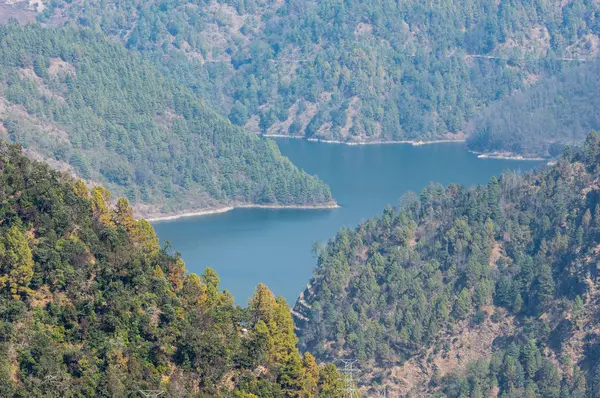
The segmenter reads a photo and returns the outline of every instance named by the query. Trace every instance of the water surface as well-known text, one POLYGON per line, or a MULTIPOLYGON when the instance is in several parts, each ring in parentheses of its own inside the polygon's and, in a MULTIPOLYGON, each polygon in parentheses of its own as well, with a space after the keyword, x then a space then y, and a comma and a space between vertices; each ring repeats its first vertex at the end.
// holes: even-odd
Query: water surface
POLYGON ((328 183, 341 208, 332 210, 307 210, 237 209, 227 213, 153 223, 162 242, 168 239, 174 250, 180 251, 190 272, 201 273, 207 267, 213 267, 221 277, 221 285, 232 293, 239 304, 245 304, 258 282, 263 282, 278 295, 283 295, 291 306, 310 278, 316 262, 311 252, 314 242, 324 242, 331 237, 343 226, 353 227, 363 220, 379 214, 387 204, 397 205, 399 198, 408 191, 419 191, 430 182, 440 182, 445 185, 454 182, 470 186, 488 181, 490 177, 508 169, 528 170, 541 166, 541 162, 489 159, 480 159, 466 150, 463 144, 435 144, 416 147, 408 145, 374 145, 352 146, 318 143, 301 140, 278 140, 281 151, 299 167, 318 176, 328 183))

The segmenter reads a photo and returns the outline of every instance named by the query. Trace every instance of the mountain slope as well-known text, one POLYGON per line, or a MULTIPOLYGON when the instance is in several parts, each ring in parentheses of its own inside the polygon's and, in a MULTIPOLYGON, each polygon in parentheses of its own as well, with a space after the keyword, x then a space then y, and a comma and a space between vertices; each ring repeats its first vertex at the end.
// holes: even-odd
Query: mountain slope
POLYGON ((84 184, 23 156, 19 147, 0 143, 0 397, 137 397, 145 390, 158 390, 174 397, 341 397, 340 378, 334 365, 318 366, 310 354, 301 357, 295 345, 294 324, 284 299, 275 297, 264 285, 259 285, 247 309, 237 307, 228 291, 219 291, 219 277, 209 268, 200 276, 187 273, 182 260, 159 248, 155 232, 147 221, 134 219, 127 200, 119 199, 115 208, 106 202, 111 196, 104 188, 96 187, 90 193, 84 184))
POLYGON ((83 178, 105 184, 119 195, 126 195, 133 203, 150 205, 152 211, 170 212, 239 203, 298 205, 324 204, 331 201, 330 191, 323 182, 295 168, 288 159, 282 156, 274 143, 260 139, 232 125, 214 112, 188 89, 164 77, 151 65, 117 44, 110 43, 97 34, 84 30, 70 29, 46 29, 32 25, 21 28, 13 23, 0 28, 0 117, 2 121, 1 136, 23 145, 29 153, 61 164, 83 178))
POLYGON ((600 62, 596 60, 569 68, 558 75, 542 79, 530 88, 491 105, 475 119, 469 130, 470 134, 468 144, 471 149, 480 152, 501 152, 522 153, 532 156, 557 156, 565 145, 571 145, 582 141, 588 132, 600 128, 600 120, 598 113, 600 106, 597 94, 600 89, 600 62))
POLYGON ((413 140, 441 138, 462 139, 466 123, 486 105, 503 98, 545 76, 554 74, 576 59, 590 57, 598 52, 598 3, 594 1, 466 0, 455 2, 391 1, 248 1, 228 0, 103 2, 53 0, 37 16, 41 22, 51 25, 73 23, 100 30, 162 66, 164 72, 190 86, 236 124, 245 125, 253 131, 346 141, 413 140))
POLYGON ((447 189, 434 184, 417 195, 407 195, 399 211, 388 207, 381 216, 367 221, 354 230, 342 230, 321 250, 313 281, 295 305, 302 347, 316 353, 319 360, 353 356, 361 362, 365 385, 378 381, 389 386, 399 395, 424 396, 444 394, 448 396, 557 397, 595 397, 600 392, 599 331, 600 191, 600 135, 590 134, 582 150, 569 149, 556 165, 540 172, 521 176, 509 172, 473 190, 451 184, 447 189))

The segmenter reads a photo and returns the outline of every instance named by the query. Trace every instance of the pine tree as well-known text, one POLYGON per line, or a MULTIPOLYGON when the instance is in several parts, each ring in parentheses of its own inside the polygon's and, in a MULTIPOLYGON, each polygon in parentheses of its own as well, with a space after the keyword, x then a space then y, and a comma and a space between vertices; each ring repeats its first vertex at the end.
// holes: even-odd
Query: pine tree
POLYGON ((249 342, 249 356, 254 363, 259 364, 269 365, 269 354, 273 348, 274 343, 267 326, 264 321, 260 320, 254 325, 249 342))
POLYGON ((321 369, 319 381, 319 385, 320 391, 319 398, 342 398, 343 392, 344 382, 335 365, 331 364, 327 364, 321 369))
POLYGON ((295 354, 289 355, 282 365, 278 380, 286 397, 295 398, 299 398, 305 396, 303 392, 303 388, 305 384, 303 364, 300 355, 296 352, 295 354))
POLYGON ((101 222, 106 225, 112 225, 112 217, 109 205, 111 197, 110 192, 103 187, 97 186, 92 189, 91 201, 92 211, 95 217, 101 222))
POLYGON ((219 296, 219 291, 220 279, 217 273, 211 268, 206 268, 202 276, 202 282, 206 287, 206 291, 208 299, 208 304, 210 305, 214 304, 219 296))
POLYGON ((117 202, 116 207, 114 214, 113 220, 117 226, 121 226, 129 232, 133 231, 136 225, 136 221, 133 214, 133 210, 130 205, 128 200, 125 198, 119 198, 117 202))
POLYGON ((316 397, 318 392, 318 386, 320 371, 320 369, 313 355, 306 351, 303 358, 303 364, 305 371, 305 385, 303 389, 306 395, 316 397))
POLYGON ((582 317, 583 319, 584 313, 584 305, 583 301, 579 295, 577 295, 573 304, 572 311, 572 318, 577 326, 577 327, 581 327, 582 317))
POLYGON ((555 288, 555 283, 552 274, 552 270, 550 266, 546 263, 544 263, 541 268, 540 272, 537 279, 537 290, 536 294, 537 300, 541 307, 536 310, 542 313, 547 307, 551 301, 554 296, 555 288))
POLYGON ((136 222, 131 235, 134 242, 138 247, 140 247, 143 253, 150 257, 154 257, 160 250, 159 241, 155 231, 151 224, 145 219, 141 219, 136 222))
POLYGON ((593 370, 590 386, 589 397, 592 398, 600 398, 600 364, 597 363, 593 370))
POLYGON ((524 346, 521 354, 524 365, 524 369, 527 377, 533 380, 539 368, 540 357, 540 353, 537 347, 535 340, 531 339, 524 346))
POLYGON ((261 320, 267 325, 270 323, 276 304, 275 298, 272 292, 263 284, 259 284, 256 289, 254 294, 249 303, 248 309, 253 319, 253 324, 261 320))
POLYGON ((272 353, 272 357, 275 363, 284 363, 288 360, 290 356, 299 356, 296 346, 297 340, 294 328, 294 323, 290 311, 290 309, 286 301, 283 297, 277 297, 276 303, 271 320, 268 324, 271 334, 274 340, 274 344, 272 353))
POLYGON ((597 132, 593 131, 592 133, 588 134, 584 144, 583 149, 586 165, 592 167, 596 164, 598 160, 598 156, 600 155, 600 136, 597 132))
POLYGON ((586 386, 586 379, 584 374, 578 366, 574 365, 573 370, 571 394, 571 398, 585 398, 587 389, 586 386))
POLYGON ((471 310, 472 306, 472 302, 470 292, 466 288, 461 291, 456 300, 455 307, 455 311, 458 317, 463 317, 467 315, 471 310))

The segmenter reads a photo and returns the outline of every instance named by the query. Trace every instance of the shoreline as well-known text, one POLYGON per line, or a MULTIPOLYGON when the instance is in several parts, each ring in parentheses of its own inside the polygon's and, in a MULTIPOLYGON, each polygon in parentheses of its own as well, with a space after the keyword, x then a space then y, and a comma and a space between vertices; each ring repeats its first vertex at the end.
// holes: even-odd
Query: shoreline
MULTIPOLYGON (((264 134, 263 136, 267 138, 296 139, 327 144, 338 144, 350 146, 373 145, 397 145, 402 144, 416 146, 414 147, 435 144, 440 144, 465 143, 467 138, 456 139, 418 140, 379 141, 372 141, 360 142, 348 141, 330 140, 314 138, 306 138, 302 136, 292 136, 281 134, 264 134)), ((495 152, 483 153, 471 150, 467 150, 481 159, 521 160, 530 161, 543 161, 548 160, 548 158, 542 157, 529 157, 509 152, 495 152)))
POLYGON ((149 222, 155 222, 176 220, 181 218, 198 217, 207 215, 222 214, 237 209, 279 209, 302 210, 319 210, 336 209, 341 207, 336 203, 329 203, 331 204, 315 205, 271 205, 249 204, 242 204, 218 208, 178 213, 179 214, 165 214, 164 216, 150 217, 137 217, 146 219, 149 222))
POLYGON ((304 139, 310 142, 316 142, 328 144, 339 144, 351 146, 370 145, 391 145, 406 144, 414 146, 420 146, 433 144, 452 143, 462 143, 466 142, 466 139, 442 139, 426 141, 422 140, 409 140, 387 141, 368 141, 362 142, 348 141, 330 140, 314 138, 306 138, 302 136, 292 136, 280 134, 263 134, 263 137, 270 138, 295 139, 304 139))
POLYGON ((528 157, 508 152, 498 152, 482 153, 470 150, 469 152, 476 154, 478 158, 483 159, 490 159, 511 160, 534 161, 545 161, 549 159, 540 157, 528 157))
MULTIPOLYGON (((405 144, 415 146, 415 147, 433 144, 456 143, 464 143, 468 140, 464 138, 460 139, 441 139, 425 141, 423 140, 410 140, 388 141, 368 141, 364 142, 344 141, 332 140, 313 138, 306 138, 302 136, 292 136, 281 134, 264 134, 263 136, 267 138, 296 139, 303 139, 310 142, 315 142, 327 144, 338 144, 351 146, 372 145, 392 145, 405 144)), ((529 157, 509 152, 493 152, 485 153, 469 150, 468 151, 476 155, 481 159, 519 160, 530 161, 545 161, 549 158, 541 157, 529 157)))
POLYGON ((300 136, 293 136, 281 134, 262 134, 263 137, 270 138, 277 138, 296 139, 303 139, 306 137, 300 136))

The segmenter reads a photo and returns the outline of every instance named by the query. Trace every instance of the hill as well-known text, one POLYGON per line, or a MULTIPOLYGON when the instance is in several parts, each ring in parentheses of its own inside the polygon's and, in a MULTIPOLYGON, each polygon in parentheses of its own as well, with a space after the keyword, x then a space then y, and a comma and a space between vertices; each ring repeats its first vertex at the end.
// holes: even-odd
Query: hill
POLYGON ((46 29, 36 25, 20 27, 14 22, 0 28, 0 137, 23 145, 28 155, 50 161, 56 167, 62 168, 94 183, 102 183, 119 195, 125 196, 135 205, 144 204, 144 214, 171 212, 235 204, 320 205, 333 202, 329 188, 321 181, 299 170, 286 158, 281 155, 275 143, 257 137, 232 124, 215 113, 188 89, 159 73, 154 66, 116 43, 111 43, 98 33, 74 28, 46 29))
POLYGON ((244 125, 251 131, 343 141, 462 139, 468 122, 489 104, 506 97, 546 76, 552 76, 579 59, 588 59, 598 53, 598 3, 594 1, 468 0, 454 2, 392 1, 277 1, 257 0, 137 1, 121 2, 55 0, 33 10, 24 2, 10 2, 24 12, 23 21, 35 14, 40 22, 52 26, 75 24, 98 30, 142 54, 159 66, 163 72, 190 87, 236 124, 244 125))
POLYGON ((138 396, 142 390, 160 390, 173 397, 341 397, 341 380, 334 365, 319 366, 309 353, 301 357, 295 345, 294 324, 285 300, 274 296, 264 285, 259 285, 247 308, 235 307, 232 295, 219 289, 219 276, 209 268, 202 275, 188 274, 181 258, 160 248, 154 231, 146 220, 135 220, 126 199, 119 199, 115 208, 109 204, 110 192, 99 186, 89 192, 85 185, 23 156, 19 147, 0 143, 0 397, 123 397, 138 396))
POLYGON ((555 166, 533 173, 521 175, 506 173, 499 178, 492 178, 487 185, 469 189, 453 184, 446 188, 433 184, 419 194, 406 195, 399 209, 388 207, 381 216, 367 221, 354 230, 343 229, 320 251, 314 277, 294 307, 302 348, 311 350, 320 359, 355 357, 362 366, 362 381, 367 385, 388 385, 395 396, 498 397, 596 397, 600 392, 599 331, 600 191, 600 134, 591 133, 582 149, 568 148, 555 166))
POLYGON ((600 104, 596 95, 600 87, 600 62, 596 59, 589 62, 568 68, 559 74, 542 79, 530 88, 491 105, 475 119, 468 130, 470 137, 467 144, 475 151, 487 153, 519 153, 531 156, 558 156, 565 145, 572 145, 583 141, 588 132, 600 128, 600 119, 598 115, 600 104))

